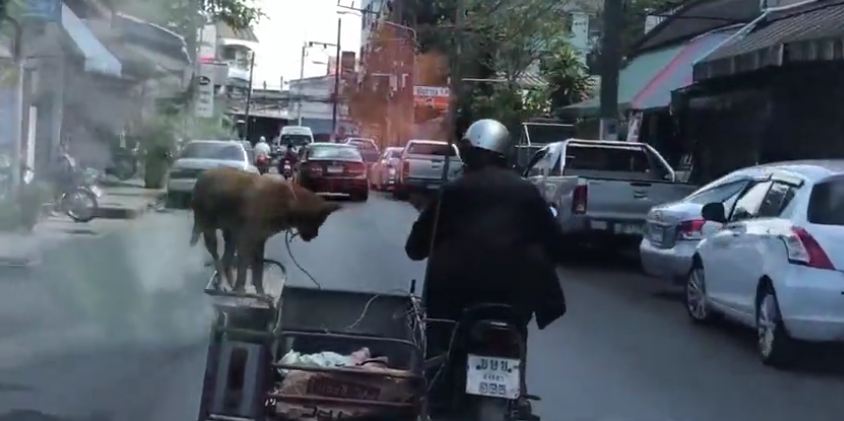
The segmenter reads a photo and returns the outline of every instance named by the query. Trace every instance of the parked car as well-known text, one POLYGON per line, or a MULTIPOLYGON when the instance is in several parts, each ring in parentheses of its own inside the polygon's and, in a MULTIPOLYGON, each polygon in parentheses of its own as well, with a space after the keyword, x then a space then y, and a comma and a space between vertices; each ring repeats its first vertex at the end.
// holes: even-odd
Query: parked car
POLYGON ((648 145, 634 142, 602 141, 569 139, 565 141, 551 143, 541 149, 531 158, 523 175, 539 188, 551 207, 557 208, 557 217, 565 234, 575 240, 638 244, 644 231, 646 215, 653 206, 682 198, 695 189, 691 186, 676 182, 673 170, 657 151, 648 145))
POLYGON ((395 185, 398 179, 398 171, 400 164, 401 155, 403 148, 399 147, 387 147, 384 151, 378 161, 371 166, 370 171, 370 183, 378 190, 391 190, 395 185))
POLYGON ((689 315, 695 322, 705 322, 717 315, 724 315, 757 330, 757 352, 764 363, 775 365, 788 363, 797 356, 799 341, 825 342, 844 341, 844 160, 793 162, 764 166, 765 173, 754 178, 730 208, 717 201, 705 205, 702 210, 703 217, 708 221, 704 228, 704 238, 698 246, 686 284, 685 304, 689 315))
POLYGON ((651 276, 682 283, 691 269, 693 256, 702 237, 702 229, 704 222, 701 212, 704 205, 714 202, 721 202, 729 209, 737 198, 750 183, 752 179, 766 171, 761 167, 750 167, 733 172, 702 187, 680 201, 655 206, 649 212, 646 218, 646 232, 640 244, 640 259, 644 271, 651 276))
POLYGON ((343 143, 356 147, 360 152, 365 162, 370 166, 379 160, 380 151, 377 145, 373 139, 363 138, 347 138, 343 143))
POLYGON ((196 140, 187 143, 182 150, 178 159, 174 162, 169 171, 167 186, 167 201, 169 206, 184 206, 192 193, 194 185, 200 174, 205 170, 225 166, 251 172, 258 173, 257 168, 253 165, 253 161, 242 142, 207 140, 196 140))
POLYGON ((396 198, 402 198, 414 190, 429 191, 438 189, 442 183, 442 175, 445 157, 449 156, 449 167, 448 180, 454 180, 462 172, 463 164, 456 146, 454 145, 449 149, 447 142, 428 140, 409 140, 403 150, 400 160, 401 170, 399 174, 399 180, 396 184, 393 191, 396 198))
POLYGON ((358 149, 353 146, 343 144, 319 142, 311 144, 305 147, 298 171, 297 180, 301 185, 310 190, 318 193, 341 194, 349 195, 353 200, 365 201, 368 197, 369 189, 366 166, 358 149))

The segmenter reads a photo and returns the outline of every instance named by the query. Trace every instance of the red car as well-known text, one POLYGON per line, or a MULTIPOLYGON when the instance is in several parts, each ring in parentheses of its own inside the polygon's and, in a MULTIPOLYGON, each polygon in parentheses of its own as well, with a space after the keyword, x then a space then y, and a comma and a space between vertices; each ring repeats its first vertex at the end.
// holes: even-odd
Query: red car
POLYGON ((298 170, 297 179, 300 185, 316 193, 343 194, 349 195, 353 200, 364 201, 368 200, 369 190, 367 171, 367 167, 358 149, 350 145, 318 142, 310 144, 305 149, 298 170))

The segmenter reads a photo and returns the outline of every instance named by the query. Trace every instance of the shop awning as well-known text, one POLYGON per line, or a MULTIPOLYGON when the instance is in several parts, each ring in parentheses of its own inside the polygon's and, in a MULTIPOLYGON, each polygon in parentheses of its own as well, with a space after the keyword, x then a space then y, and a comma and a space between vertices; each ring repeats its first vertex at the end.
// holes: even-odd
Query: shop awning
POLYGON ((736 32, 738 28, 730 29, 711 32, 699 36, 686 43, 678 54, 645 85, 643 89, 636 94, 630 104, 630 109, 643 110, 668 107, 671 101, 671 92, 693 84, 693 64, 736 32))
POLYGON ((781 66, 787 62, 834 60, 844 60, 844 1, 832 0, 814 2, 792 9, 771 13, 754 28, 753 32, 722 47, 694 67, 694 80, 697 81, 749 72, 766 67, 781 66))
POLYGON ((97 38, 82 20, 77 16, 73 12, 68 6, 62 3, 62 25, 65 30, 78 49, 84 57, 84 67, 85 71, 103 74, 120 78, 122 74, 122 66, 120 62, 97 38))
MULTIPOLYGON (((684 45, 675 45, 644 53, 633 58, 619 73, 618 100, 619 107, 621 111, 628 109, 636 95, 667 65, 682 51, 684 45)), ((598 115, 600 102, 597 97, 562 108, 565 114, 581 117, 598 115)))

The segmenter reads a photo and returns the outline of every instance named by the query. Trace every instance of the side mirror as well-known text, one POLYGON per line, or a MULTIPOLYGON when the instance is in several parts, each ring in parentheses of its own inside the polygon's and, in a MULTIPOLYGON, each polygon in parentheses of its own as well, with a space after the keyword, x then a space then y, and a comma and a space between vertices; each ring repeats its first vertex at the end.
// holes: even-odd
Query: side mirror
POLYGON ((723 203, 717 202, 706 204, 702 209, 701 213, 703 218, 708 221, 718 222, 722 224, 726 222, 725 209, 723 203))

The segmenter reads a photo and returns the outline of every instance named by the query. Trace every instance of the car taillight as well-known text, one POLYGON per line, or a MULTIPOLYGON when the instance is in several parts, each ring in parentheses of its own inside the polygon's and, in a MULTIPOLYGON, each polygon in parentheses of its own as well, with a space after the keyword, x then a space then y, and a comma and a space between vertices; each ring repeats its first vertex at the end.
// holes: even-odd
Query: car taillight
POLYGON ((706 221, 703 219, 695 219, 691 220, 683 221, 679 224, 677 232, 677 239, 682 240, 700 240, 702 237, 702 229, 706 221))
POLYGON ((405 160, 403 161, 402 162, 402 177, 405 178, 409 175, 410 169, 410 165, 409 161, 405 160))
POLYGON ((575 187, 573 192, 572 209, 572 214, 583 214, 586 212, 588 203, 588 185, 579 185, 575 187))
POLYGON ((351 175, 362 175, 366 173, 366 166, 363 164, 348 164, 346 167, 346 171, 351 175))
POLYGON ((793 227, 791 235, 787 235, 783 237, 786 247, 789 262, 803 265, 819 269, 835 270, 834 266, 826 253, 820 245, 810 233, 803 228, 799 227, 793 227))

